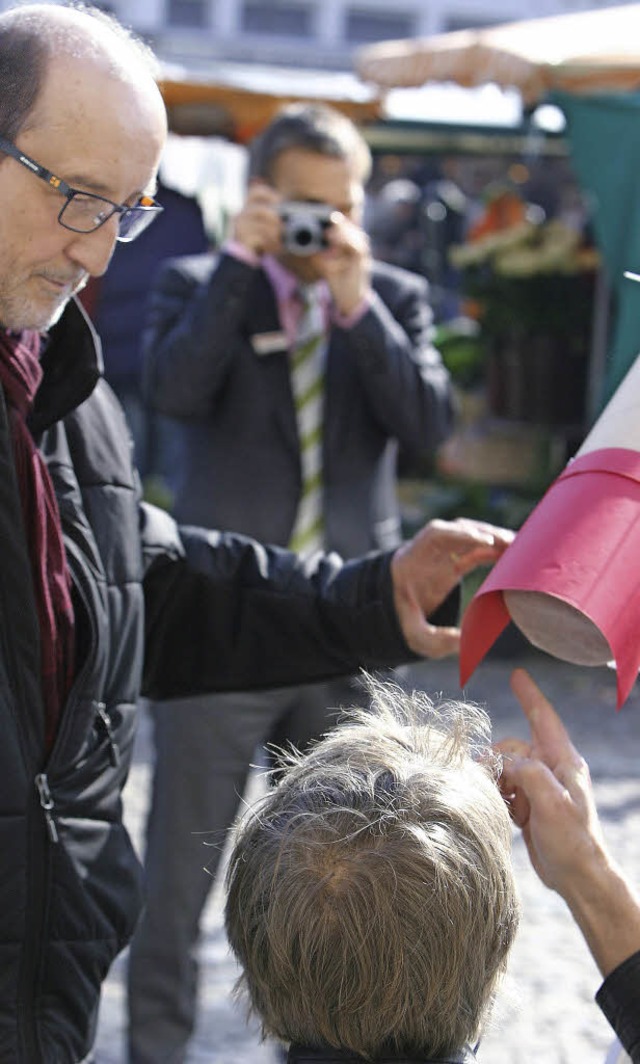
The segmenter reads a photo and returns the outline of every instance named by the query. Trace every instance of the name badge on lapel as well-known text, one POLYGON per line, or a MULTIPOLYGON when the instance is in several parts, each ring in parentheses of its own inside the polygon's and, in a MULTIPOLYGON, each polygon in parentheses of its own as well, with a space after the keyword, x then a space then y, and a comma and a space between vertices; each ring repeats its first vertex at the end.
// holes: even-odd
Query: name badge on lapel
POLYGON ((284 351, 288 349, 288 343, 286 335, 283 331, 277 331, 265 333, 255 334, 250 338, 254 352, 259 356, 264 356, 272 353, 284 351))

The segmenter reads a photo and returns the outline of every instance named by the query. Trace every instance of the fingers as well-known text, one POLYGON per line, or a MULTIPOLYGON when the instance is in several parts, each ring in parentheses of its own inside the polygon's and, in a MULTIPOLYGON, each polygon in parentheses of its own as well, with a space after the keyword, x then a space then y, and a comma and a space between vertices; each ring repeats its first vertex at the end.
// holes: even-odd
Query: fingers
POLYGON ((497 742, 494 747, 504 756, 500 784, 501 790, 508 803, 513 820, 521 828, 527 824, 534 811, 539 823, 544 822, 552 831, 555 822, 558 826, 567 818, 567 799, 571 802, 577 816, 581 816, 586 823, 597 819, 594 815, 588 766, 571 742, 567 732, 553 707, 524 669, 515 669, 511 678, 511 685, 531 726, 531 741, 510 737, 497 742))
POLYGON ((464 576, 479 566, 494 563, 514 539, 513 531, 466 519, 457 519, 452 522, 437 520, 432 521, 425 530, 433 539, 434 548, 438 547, 447 553, 459 576, 464 576))
POLYGON ((508 758, 512 759, 517 757, 522 758, 527 758, 531 756, 531 744, 518 738, 508 737, 493 744, 493 748, 501 754, 505 760, 508 758))
POLYGON ((456 627, 435 626, 427 623, 419 606, 413 607, 406 606, 402 611, 400 620, 405 640, 413 652, 427 658, 439 659, 459 653, 460 645, 460 629, 456 627))
POLYGON ((558 803, 563 801, 564 787, 556 778, 551 770, 541 761, 533 759, 526 756, 508 756, 504 758, 500 782, 500 788, 507 801, 512 818, 518 827, 523 828, 529 821, 533 805, 539 813, 546 808, 556 808, 558 803))
POLYGON ((334 212, 331 217, 332 223, 327 232, 328 248, 318 256, 317 268, 328 283, 334 304, 340 314, 348 316, 360 306, 370 290, 371 259, 368 235, 359 226, 338 212, 334 212))
POLYGON ((463 519, 451 521, 432 520, 409 542, 398 548, 391 561, 391 568, 396 609, 405 639, 414 652, 429 657, 441 657, 459 652, 460 633, 458 628, 436 628, 426 620, 445 600, 459 582, 460 577, 484 562, 493 562, 513 539, 513 532, 484 523, 463 519))
POLYGON ((500 779, 499 784, 500 790, 508 808, 510 816, 515 825, 522 830, 528 824, 531 813, 531 807, 527 794, 522 788, 518 788, 503 775, 500 779))
POLYGON ((530 725, 532 739, 538 755, 551 764, 570 756, 575 759, 579 757, 561 720, 554 708, 528 673, 523 668, 517 668, 512 674, 510 681, 511 688, 516 696, 530 725))
POLYGON ((281 202, 282 198, 276 189, 260 178, 253 178, 250 183, 246 199, 246 203, 255 202, 260 202, 270 204, 275 206, 281 202))
POLYGON ((280 244, 281 220, 277 210, 280 199, 279 193, 263 182, 255 181, 250 186, 244 206, 234 219, 233 230, 234 239, 239 241, 256 253, 261 254, 267 249, 274 250, 280 244))
POLYGON ((331 216, 331 225, 327 233, 327 237, 330 247, 366 257, 370 255, 370 243, 368 235, 361 227, 339 212, 335 210, 331 216))
POLYGON ((460 629, 455 627, 439 627, 425 624, 422 632, 418 633, 416 640, 417 645, 416 652, 425 657, 436 660, 459 654, 460 644, 460 629))
POLYGON ((509 544, 514 536, 510 531, 485 524, 464 519, 458 519, 452 522, 437 519, 430 522, 420 530, 407 547, 410 552, 416 556, 421 555, 423 564, 435 568, 452 566, 458 578, 470 572, 479 565, 494 562, 509 544))
POLYGON ((493 525, 488 523, 465 518, 458 518, 452 521, 446 521, 438 519, 433 520, 428 526, 435 533, 447 538, 453 551, 458 544, 460 550, 469 549, 475 546, 483 546, 503 550, 513 542, 515 534, 512 530, 493 525))
POLYGON ((523 789, 527 794, 532 793, 543 785, 547 787, 553 786, 554 794, 563 786, 557 781, 552 771, 543 762, 524 753, 504 756, 501 780, 507 790, 523 789))
POLYGON ((502 549, 494 545, 473 546, 468 548, 455 551, 453 550, 449 551, 449 556, 457 572, 460 577, 467 575, 480 566, 493 564, 502 553, 502 549))
POLYGON ((517 786, 516 775, 513 770, 516 761, 529 758, 531 754, 531 745, 523 740, 511 737, 493 744, 494 749, 502 755, 502 767, 499 782, 500 791, 508 806, 510 815, 515 824, 522 830, 530 818, 530 805, 526 792, 517 786))

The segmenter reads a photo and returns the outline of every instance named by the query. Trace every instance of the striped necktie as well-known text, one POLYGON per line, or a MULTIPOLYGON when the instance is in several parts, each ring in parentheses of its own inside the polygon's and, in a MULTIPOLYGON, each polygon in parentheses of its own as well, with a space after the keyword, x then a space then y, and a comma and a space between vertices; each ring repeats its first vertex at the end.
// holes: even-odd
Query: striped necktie
POLYGON ((324 390, 324 359, 326 344, 326 332, 323 308, 317 284, 299 288, 303 308, 294 345, 291 352, 290 375, 297 417, 302 477, 302 490, 295 522, 289 545, 291 550, 307 556, 323 548, 322 479, 322 422, 324 390))

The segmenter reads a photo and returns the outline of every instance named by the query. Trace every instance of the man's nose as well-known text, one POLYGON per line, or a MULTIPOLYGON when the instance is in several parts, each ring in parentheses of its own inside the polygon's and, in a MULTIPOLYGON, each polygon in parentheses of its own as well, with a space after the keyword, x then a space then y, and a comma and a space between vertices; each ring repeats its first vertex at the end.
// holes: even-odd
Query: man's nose
POLYGON ((67 244, 66 253, 69 258, 81 267, 83 271, 94 277, 101 276, 107 269, 114 250, 118 234, 118 216, 112 216, 99 228, 88 233, 73 233, 73 239, 67 244))

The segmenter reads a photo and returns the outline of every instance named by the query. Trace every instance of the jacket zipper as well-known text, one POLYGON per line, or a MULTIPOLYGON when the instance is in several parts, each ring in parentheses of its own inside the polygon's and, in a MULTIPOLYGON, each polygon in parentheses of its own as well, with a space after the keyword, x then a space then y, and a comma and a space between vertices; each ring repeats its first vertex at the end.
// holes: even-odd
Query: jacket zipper
POLYGON ((49 786, 48 779, 46 773, 38 773, 35 778, 35 783, 39 798, 41 807, 44 813, 48 834, 51 842, 57 844, 59 840, 59 837, 53 813, 54 803, 49 786))
POLYGON ((115 739, 111 717, 107 710, 106 703, 102 702, 97 702, 97 718, 100 728, 104 732, 109 748, 109 755, 110 761, 113 767, 117 767, 120 762, 121 756, 119 747, 115 739))
MULTIPOLYGON (((39 771, 34 778, 33 797, 28 814, 29 848, 29 869, 27 910, 29 914, 28 937, 25 947, 19 1001, 19 1034, 24 1061, 30 1064, 44 1064, 38 1032, 35 1002, 43 960, 44 936, 49 917, 47 901, 50 890, 52 847, 60 841, 54 813, 55 805, 47 771, 39 771)), ((77 692, 81 687, 83 675, 90 659, 89 653, 85 666, 75 680, 69 693, 60 724, 46 767, 50 769, 64 741, 65 722, 77 709, 77 692)), ((95 641, 95 632, 92 627, 92 637, 95 641)))

